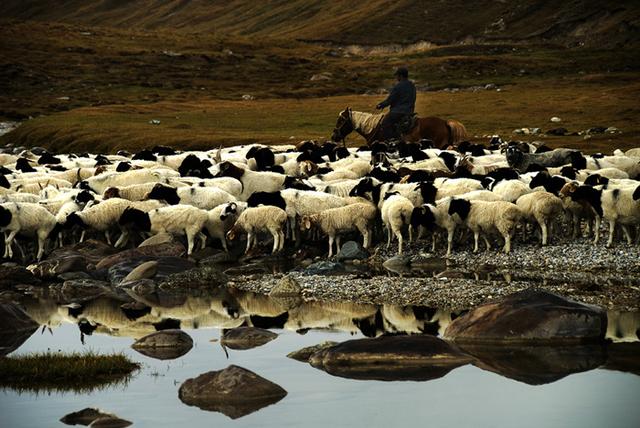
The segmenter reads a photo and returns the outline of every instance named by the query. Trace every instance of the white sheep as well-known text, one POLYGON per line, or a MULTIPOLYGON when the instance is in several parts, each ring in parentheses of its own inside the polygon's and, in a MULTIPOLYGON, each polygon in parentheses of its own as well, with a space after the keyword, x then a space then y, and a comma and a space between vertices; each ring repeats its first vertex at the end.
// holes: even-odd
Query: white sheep
POLYGON ((326 210, 345 206, 351 203, 347 199, 331 194, 315 191, 306 191, 294 189, 285 189, 279 192, 286 203, 286 210, 289 223, 292 234, 291 238, 296 240, 296 218, 317 213, 326 210))
POLYGON ((520 197, 533 191, 529 186, 529 185, 520 180, 514 179, 510 180, 503 180, 489 187, 491 191, 501 197, 502 200, 513 203, 520 197))
POLYGON ((238 216, 247 208, 247 204, 244 202, 231 202, 229 203, 221 204, 208 212, 208 219, 205 226, 211 238, 218 239, 221 243, 225 251, 228 251, 226 239, 226 233, 230 230, 238 216))
MULTIPOLYGON (((391 245, 392 233, 398 239, 399 245, 398 253, 402 255, 402 242, 403 244, 402 230, 405 225, 409 225, 414 206, 410 200, 399 194, 386 194, 381 209, 382 221, 387 230, 387 247, 391 245)), ((409 241, 412 242, 412 231, 409 227, 409 241)))
POLYGON ((172 205, 179 204, 191 205, 202 209, 209 210, 224 203, 236 201, 235 197, 227 192, 216 187, 202 187, 198 186, 186 187, 181 187, 175 188, 157 183, 147 195, 147 199, 154 199, 163 200, 172 205))
POLYGON ((371 231, 376 217, 377 211, 376 207, 369 203, 356 203, 346 206, 324 210, 318 213, 303 216, 301 220, 301 228, 308 230, 315 226, 328 235, 329 241, 329 257, 333 257, 333 244, 337 236, 337 250, 340 250, 340 233, 348 232, 357 230, 363 235, 363 247, 368 248, 371 243, 371 231))
POLYGON ((269 231, 274 239, 272 253, 282 250, 284 243, 284 229, 287 219, 287 215, 285 211, 280 208, 273 206, 260 206, 245 209, 240 215, 231 229, 227 234, 227 239, 232 240, 241 233, 247 232, 247 244, 245 254, 249 251, 255 239, 257 241, 256 233, 263 231, 269 231))
POLYGON ((242 185, 242 191, 238 199, 242 201, 246 201, 250 195, 257 191, 270 192, 274 192, 282 189, 286 176, 282 174, 271 172, 259 172, 243 169, 229 162, 224 162, 219 165, 221 176, 232 177, 240 181, 242 185))
POLYGON ((522 219, 522 213, 515 204, 503 201, 468 201, 455 198, 451 200, 449 208, 449 214, 459 216, 462 221, 474 234, 474 253, 479 250, 479 236, 482 231, 487 250, 491 247, 485 234, 495 229, 501 234, 505 241, 504 249, 505 253, 509 253, 511 248, 511 238, 517 224, 522 219))
POLYGON ((92 177, 81 182, 81 187, 89 189, 101 195, 108 187, 118 187, 151 182, 159 182, 171 177, 179 176, 179 172, 164 168, 155 168, 153 169, 147 169, 131 170, 119 173, 117 172, 107 173, 92 177))
POLYGON ((56 219, 50 212, 37 204, 31 203, 11 202, 0 204, 0 231, 5 232, 5 252, 3 257, 8 258, 13 257, 12 244, 15 236, 19 233, 31 236, 36 236, 38 240, 38 245, 37 260, 41 260, 44 253, 46 240, 49 235, 56 225, 56 219), (6 232, 10 232, 7 236, 6 232))
POLYGON ((564 212, 564 208, 562 200, 558 197, 550 193, 543 191, 538 191, 521 196, 516 202, 516 205, 523 214, 523 219, 525 223, 523 226, 523 237, 526 241, 526 222, 536 220, 540 227, 542 234, 542 246, 547 245, 549 229, 553 229, 553 220, 559 218, 564 212))
POLYGON ((149 183, 136 184, 119 187, 109 187, 103 192, 102 196, 104 199, 117 198, 125 199, 131 201, 143 201, 157 183, 155 182, 147 182, 149 183))

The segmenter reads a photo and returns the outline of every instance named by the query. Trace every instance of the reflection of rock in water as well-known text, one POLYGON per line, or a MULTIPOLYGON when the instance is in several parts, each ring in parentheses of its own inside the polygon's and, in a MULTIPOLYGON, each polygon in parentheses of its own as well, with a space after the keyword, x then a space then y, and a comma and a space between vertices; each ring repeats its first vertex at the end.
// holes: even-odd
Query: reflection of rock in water
POLYGON ((146 336, 137 340, 134 344, 131 345, 133 349, 146 356, 157 359, 164 360, 179 358, 189 352, 193 346, 193 340, 188 334, 180 330, 163 330, 146 336))
POLYGON ((571 374, 595 369, 604 364, 606 357, 604 343, 593 343, 593 344, 546 346, 522 346, 502 344, 491 345, 471 344, 466 344, 460 347, 463 351, 476 358, 474 364, 478 367, 530 385, 540 385, 554 382, 571 374))
POLYGON ((393 380, 408 380, 425 381, 442 377, 455 368, 468 363, 473 360, 444 341, 429 335, 415 335, 411 336, 384 336, 373 339, 363 339, 346 341, 335 346, 323 349, 308 358, 311 365, 335 376, 355 379, 392 381, 393 380))
POLYGON ((180 386, 179 393, 180 400, 189 406, 196 406, 204 410, 220 412, 231 418, 236 419, 254 412, 279 401, 287 395, 286 391, 278 385, 250 371, 238 366, 232 365, 223 370, 207 372, 195 378, 188 379, 180 386))
POLYGON ((16 305, 2 303, 0 306, 0 356, 7 355, 20 347, 38 328, 38 324, 29 317, 29 315, 16 305))
POLYGON ((634 343, 620 343, 608 344, 606 351, 607 351, 607 363, 601 368, 635 374, 640 376, 640 342, 636 342, 634 343))
POLYGON ((224 331, 221 340, 222 346, 237 350, 246 350, 261 346, 273 340, 279 336, 277 334, 265 329, 250 327, 238 327, 233 329, 224 331))

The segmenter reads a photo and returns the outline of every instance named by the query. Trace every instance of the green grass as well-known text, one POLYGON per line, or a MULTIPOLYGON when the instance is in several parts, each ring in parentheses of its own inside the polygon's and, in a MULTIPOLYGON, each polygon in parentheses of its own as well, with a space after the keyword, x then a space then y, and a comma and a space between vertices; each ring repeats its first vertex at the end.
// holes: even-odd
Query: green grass
POLYGON ((66 354, 46 352, 0 358, 0 387, 26 391, 87 392, 115 384, 126 383, 134 372, 140 369, 140 365, 130 360, 123 354, 102 355, 91 352, 66 354))

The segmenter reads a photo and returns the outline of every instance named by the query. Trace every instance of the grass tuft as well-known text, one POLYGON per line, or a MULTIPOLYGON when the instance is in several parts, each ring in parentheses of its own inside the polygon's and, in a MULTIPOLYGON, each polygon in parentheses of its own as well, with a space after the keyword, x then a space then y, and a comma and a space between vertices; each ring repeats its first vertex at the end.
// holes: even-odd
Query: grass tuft
POLYGON ((90 352, 64 354, 60 353, 46 352, 0 358, 0 387, 14 389, 20 392, 63 392, 67 391, 80 392, 87 392, 116 384, 126 383, 134 372, 140 369, 140 364, 132 361, 123 354, 102 355, 90 352))

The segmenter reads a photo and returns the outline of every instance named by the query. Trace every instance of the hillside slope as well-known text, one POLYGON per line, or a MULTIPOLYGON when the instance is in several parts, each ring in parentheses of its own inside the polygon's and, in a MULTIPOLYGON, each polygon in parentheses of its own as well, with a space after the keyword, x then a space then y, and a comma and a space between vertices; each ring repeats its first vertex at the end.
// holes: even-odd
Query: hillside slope
POLYGON ((502 0, 448 1, 372 0, 364 2, 348 2, 336 0, 262 0, 258 2, 243 0, 137 0, 99 0, 88 2, 81 0, 64 0, 53 2, 38 0, 3 0, 0 4, 0 17, 24 20, 56 21, 81 25, 94 25, 133 29, 178 29, 183 31, 275 37, 363 44, 408 43, 423 40, 444 44, 466 40, 486 41, 491 40, 548 40, 570 45, 613 46, 640 42, 640 3, 634 0, 603 2, 596 0, 571 0, 560 2, 553 0, 529 0, 516 2, 502 0))

